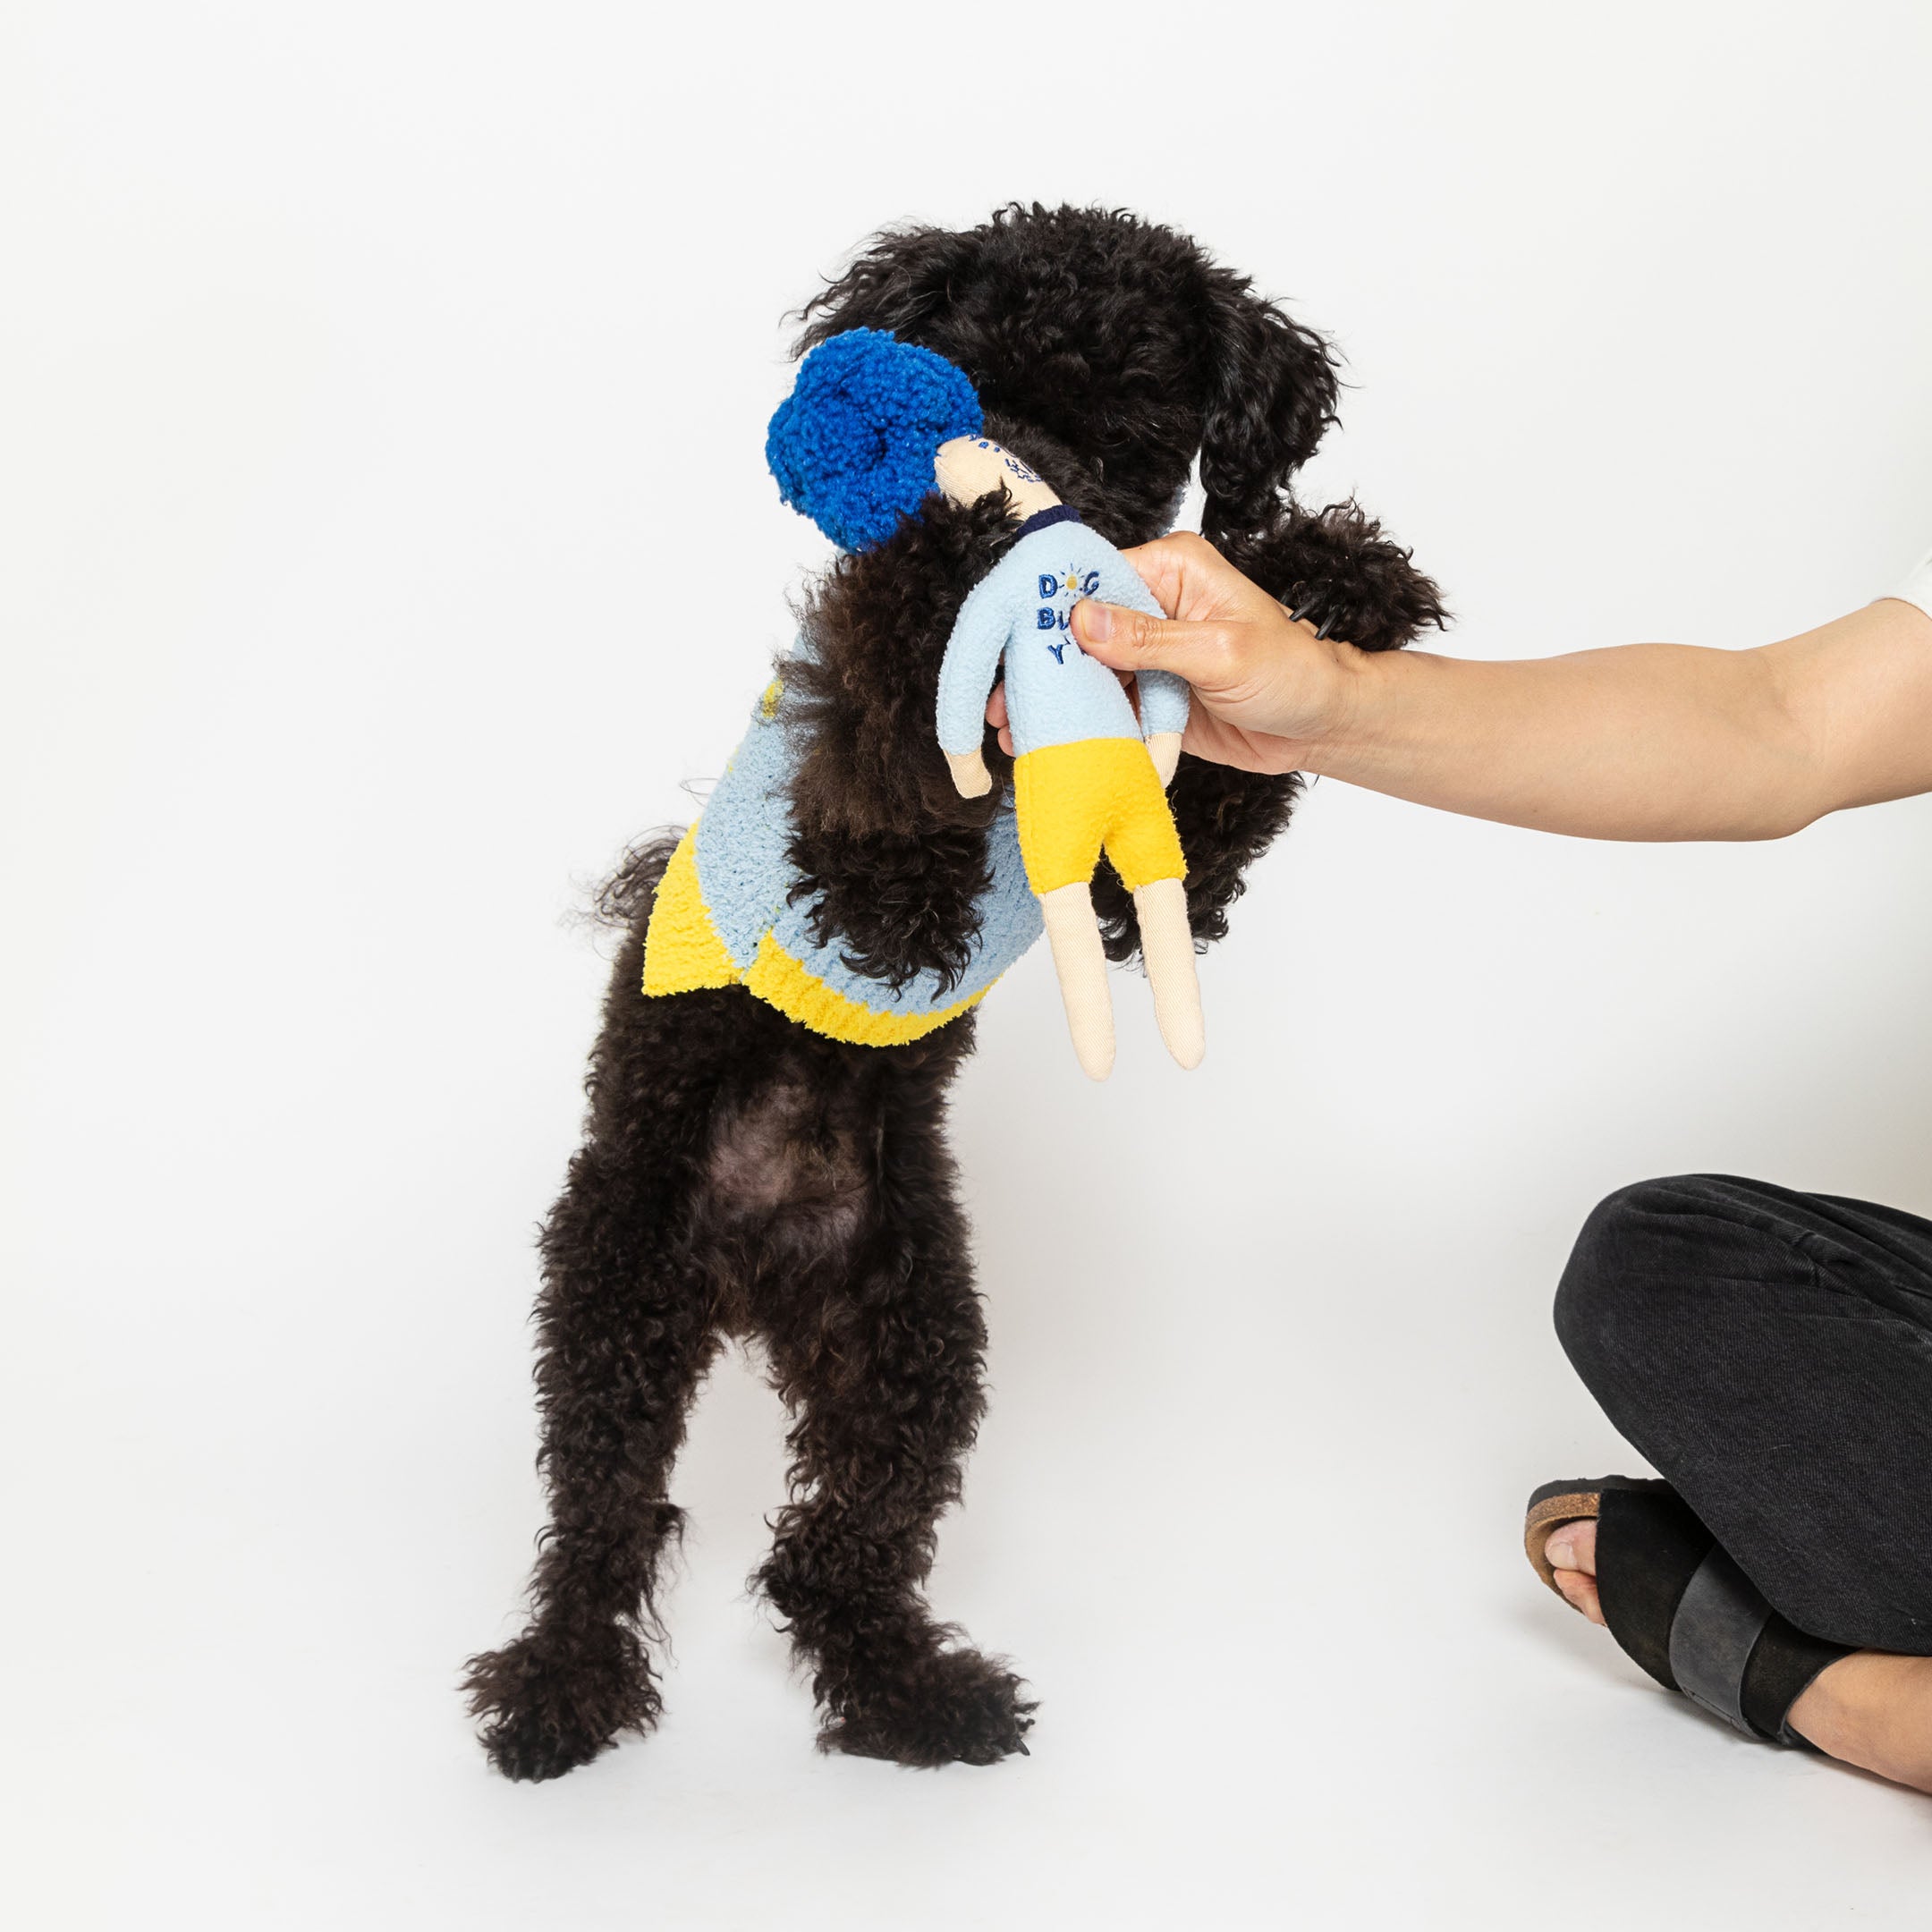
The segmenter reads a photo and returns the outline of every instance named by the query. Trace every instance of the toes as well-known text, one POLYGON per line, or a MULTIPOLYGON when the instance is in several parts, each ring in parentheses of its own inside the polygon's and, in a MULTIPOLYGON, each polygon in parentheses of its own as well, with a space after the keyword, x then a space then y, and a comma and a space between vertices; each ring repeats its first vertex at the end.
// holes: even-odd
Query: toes
POLYGON ((1585 1520, 1563 1525, 1551 1537, 1546 1547, 1546 1559, 1559 1573, 1559 1582, 1563 1572, 1577 1572, 1592 1577, 1597 1573, 1595 1553, 1597 1524, 1594 1520, 1585 1520))
POLYGON ((1593 1623, 1601 1625, 1605 1621, 1601 1609, 1597 1586, 1590 1576, 1575 1568, 1558 1568, 1555 1572, 1555 1582, 1567 1601, 1593 1623))
POLYGON ((1542 1552, 1552 1571, 1555 1583, 1567 1602, 1594 1623, 1605 1624, 1596 1578, 1596 1548, 1597 1524, 1594 1519, 1584 1519, 1561 1524, 1549 1536, 1542 1552))

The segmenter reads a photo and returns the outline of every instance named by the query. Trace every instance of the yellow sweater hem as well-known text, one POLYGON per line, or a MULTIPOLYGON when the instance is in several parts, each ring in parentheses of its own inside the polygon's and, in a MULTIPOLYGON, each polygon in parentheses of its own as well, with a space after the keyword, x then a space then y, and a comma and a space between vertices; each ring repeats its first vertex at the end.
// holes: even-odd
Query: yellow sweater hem
POLYGON ((826 1037, 859 1046, 903 1045, 934 1031, 979 1003, 989 987, 943 1010, 905 1013, 880 1013, 848 996, 819 979, 767 931, 750 970, 739 970, 716 932, 703 899, 695 861, 695 824, 682 837, 659 883, 647 931, 642 991, 652 997, 739 984, 796 1021, 826 1037))

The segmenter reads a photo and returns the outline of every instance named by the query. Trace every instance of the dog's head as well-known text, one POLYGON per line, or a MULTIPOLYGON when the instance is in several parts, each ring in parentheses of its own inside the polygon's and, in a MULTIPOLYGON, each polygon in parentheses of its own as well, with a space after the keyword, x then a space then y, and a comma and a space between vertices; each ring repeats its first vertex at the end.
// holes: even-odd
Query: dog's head
POLYGON ((1122 545, 1147 540, 1168 528, 1197 453, 1207 501, 1203 527, 1215 536, 1258 526, 1333 419, 1336 378, 1323 341, 1252 292, 1249 281, 1213 264, 1191 239, 1121 211, 1013 206, 970 231, 919 227, 885 233, 803 309, 799 353, 844 330, 869 326, 935 351, 968 374, 986 410, 987 432, 1020 453, 1101 532, 1122 545))

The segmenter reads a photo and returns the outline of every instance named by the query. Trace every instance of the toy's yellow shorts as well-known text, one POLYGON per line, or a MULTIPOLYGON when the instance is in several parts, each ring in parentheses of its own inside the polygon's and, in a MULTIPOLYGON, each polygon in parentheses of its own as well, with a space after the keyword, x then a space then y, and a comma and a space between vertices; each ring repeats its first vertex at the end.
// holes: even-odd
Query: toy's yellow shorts
POLYGON ((1016 758, 1014 778, 1019 838, 1029 884, 1036 896, 1090 878, 1103 850, 1131 892, 1158 880, 1184 878, 1186 863, 1159 779, 1145 743, 1135 738, 1097 738, 1037 749, 1016 758))

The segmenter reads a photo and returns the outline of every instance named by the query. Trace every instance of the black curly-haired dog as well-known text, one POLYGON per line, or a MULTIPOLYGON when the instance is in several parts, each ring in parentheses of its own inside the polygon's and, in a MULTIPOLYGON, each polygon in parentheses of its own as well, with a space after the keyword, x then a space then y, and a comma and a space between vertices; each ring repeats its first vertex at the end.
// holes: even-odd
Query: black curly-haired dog
MULTIPOLYGON (((555 1777, 659 1716, 653 1581, 682 1519, 665 1487, 694 1392, 725 1336, 756 1336, 791 1413, 792 1494, 757 1579, 812 1672, 824 1747, 925 1767, 1022 1750, 1033 1708, 1017 1676, 935 1621, 920 1589, 982 1411, 983 1322, 942 1123, 945 1086, 974 1042, 972 1012, 909 1046, 850 1046, 812 1032, 737 986, 647 998, 640 987, 646 920, 674 840, 637 846, 604 893, 605 911, 627 924, 589 1075, 589 1130, 543 1233, 538 1382, 552 1522, 541 1538, 528 1629, 503 1648, 470 1660, 467 1685, 492 1759, 513 1778, 555 1777)), ((888 232, 805 309, 798 353, 846 328, 872 327, 936 351, 967 372, 986 408, 986 433, 1021 456, 1105 538, 1128 547, 1165 530, 1198 454, 1208 538, 1261 586, 1368 650, 1398 648, 1443 615, 1436 589, 1353 504, 1308 513, 1285 490, 1334 418, 1336 382, 1326 345, 1180 234, 1116 211, 1012 207, 975 230, 888 232)), ((1000 797, 961 799, 935 739, 936 676, 960 603, 1013 538, 1001 494, 961 507, 935 496, 884 545, 833 564, 804 610, 806 651, 785 665, 811 736, 792 785, 791 857, 859 970, 900 984, 922 969, 962 970, 987 874, 986 832, 1000 797)), ((1299 784, 1182 758, 1171 789, 1197 943, 1222 937, 1245 869, 1286 825, 1299 784)), ((1111 958, 1126 962, 1138 947, 1132 899, 1104 867, 1094 891, 1111 958)), ((998 780, 1011 774, 989 733, 986 755, 998 780)))

